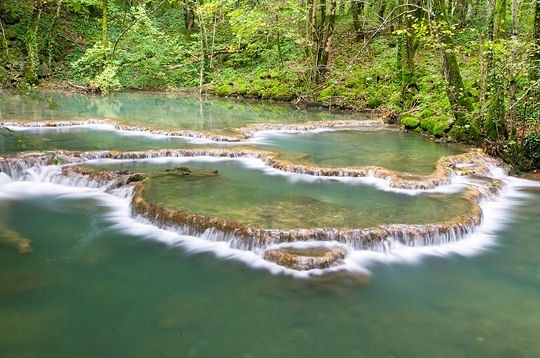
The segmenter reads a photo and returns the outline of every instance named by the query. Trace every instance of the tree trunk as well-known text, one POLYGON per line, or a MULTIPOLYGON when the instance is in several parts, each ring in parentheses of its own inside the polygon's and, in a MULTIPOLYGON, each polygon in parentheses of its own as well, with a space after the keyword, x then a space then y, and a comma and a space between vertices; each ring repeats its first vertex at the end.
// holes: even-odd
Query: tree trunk
POLYGON ((42 11, 42 4, 41 0, 36 0, 34 3, 32 19, 27 30, 26 44, 27 48, 27 57, 24 76, 25 80, 28 84, 37 84, 40 64, 39 55, 39 51, 37 39, 37 35, 42 11))
POLYGON ((324 76, 327 71, 327 67, 331 50, 334 30, 337 6, 337 0, 331 0, 328 8, 326 0, 316 1, 318 0, 312 0, 308 3, 308 7, 310 22, 308 32, 308 36, 309 42, 312 48, 307 51, 310 57, 311 69, 310 79, 313 84, 318 84, 324 76))
POLYGON ((365 4, 363 0, 353 0, 351 4, 351 12, 353 20, 353 27, 355 34, 357 40, 361 40, 364 36, 363 22, 365 4))
POLYGON ((337 0, 330 0, 330 5, 329 14, 321 13, 321 16, 327 16, 327 25, 323 30, 324 33, 322 37, 324 41, 323 44, 323 49, 321 53, 320 63, 321 69, 320 71, 323 76, 327 72, 327 68, 332 46, 333 36, 335 27, 335 23, 337 6, 337 0))
POLYGON ((467 18, 471 1, 472 0, 457 0, 454 5, 454 24, 456 24, 458 28, 463 28, 467 22, 467 18))
POLYGON ((450 28, 445 0, 434 0, 434 6, 435 18, 442 30, 438 32, 439 49, 442 65, 442 74, 447 84, 446 89, 447 94, 456 123, 463 126, 468 124, 466 115, 472 111, 473 107, 468 95, 465 91, 456 54, 455 47, 453 40, 452 33, 446 30, 450 28))
MULTIPOLYGON (((510 101, 509 111, 509 124, 508 126, 511 130, 512 136, 514 137, 517 130, 515 125, 517 117, 516 114, 515 104, 517 100, 516 96, 517 88, 517 75, 515 70, 512 66, 510 73, 510 82, 508 86, 509 97, 510 101)), ((517 41, 518 31, 518 0, 511 0, 511 10, 512 24, 511 39, 512 37, 511 62, 515 64, 517 60, 518 50, 515 45, 515 41, 517 41)))
POLYGON ((201 54, 201 58, 199 76, 199 95, 202 95, 203 90, 203 86, 205 82, 205 75, 207 63, 207 59, 206 61, 208 50, 208 41, 206 27, 204 19, 202 13, 199 8, 198 14, 199 26, 200 38, 201 54))
POLYGON ((414 1, 410 0, 402 0, 403 14, 400 18, 401 26, 405 33, 400 37, 399 56, 399 67, 401 74, 401 98, 405 109, 411 108, 413 100, 418 91, 418 86, 416 82, 415 63, 415 57, 419 44, 419 40, 415 34, 414 23, 422 20, 423 12, 420 8, 420 4, 418 0, 414 1))
POLYGON ((102 30, 101 43, 104 50, 107 46, 108 30, 108 0, 103 0, 102 7, 103 7, 102 12, 102 30))
POLYGON ((195 12, 194 8, 195 8, 194 0, 184 0, 183 13, 184 17, 185 33, 188 37, 192 34, 195 29, 195 12))
MULTIPOLYGON (((533 35, 533 39, 534 47, 531 58, 530 74, 531 80, 533 83, 540 80, 540 0, 536 0, 535 3, 534 31, 533 35)), ((540 91, 537 91, 537 94, 540 98, 540 91)))
MULTIPOLYGON (((508 137, 508 131, 505 118, 506 114, 505 101, 505 85, 503 67, 504 65, 498 57, 493 48, 488 51, 488 71, 489 75, 488 80, 488 110, 486 119, 484 123, 484 129, 489 139, 493 140, 497 140, 508 137)), ((506 9, 506 0, 495 0, 492 16, 492 28, 491 37, 493 46, 499 41, 504 38, 505 31, 506 9)))

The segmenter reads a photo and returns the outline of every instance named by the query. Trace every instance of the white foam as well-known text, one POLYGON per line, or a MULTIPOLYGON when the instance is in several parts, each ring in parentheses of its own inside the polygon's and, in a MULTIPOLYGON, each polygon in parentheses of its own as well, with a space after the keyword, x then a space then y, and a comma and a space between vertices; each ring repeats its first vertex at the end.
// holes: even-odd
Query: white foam
MULTIPOLYGON (((388 240, 387 251, 381 252, 348 249, 352 252, 347 256, 342 265, 329 269, 300 272, 283 267, 263 259, 261 250, 244 251, 231 248, 228 242, 211 241, 192 236, 180 235, 174 232, 161 229, 132 217, 130 207, 130 197, 123 193, 118 197, 104 192, 99 189, 94 189, 61 185, 47 182, 61 170, 59 166, 29 168, 26 181, 13 181, 4 174, 0 174, 0 199, 19 200, 28 197, 45 195, 60 198, 90 198, 101 202, 109 209, 105 215, 114 229, 145 239, 156 240, 172 247, 179 247, 188 252, 211 252, 218 258, 243 262, 250 267, 264 269, 274 274, 283 274, 303 278, 340 270, 344 270, 366 274, 373 265, 402 263, 413 264, 420 262, 424 257, 433 256, 446 257, 454 255, 471 256, 484 252, 497 244, 495 235, 511 218, 513 209, 522 203, 527 194, 518 189, 534 186, 540 188, 540 183, 509 177, 496 167, 493 171, 498 178, 504 180, 506 185, 500 197, 482 202, 481 206, 484 214, 484 220, 475 233, 460 241, 436 246, 414 247, 405 246, 396 241, 388 240)), ((237 159, 209 157, 185 157, 181 158, 162 158, 146 159, 142 161, 181 163, 191 161, 205 161, 210 162, 238 160, 248 167, 261 169, 266 173, 274 175, 283 175, 306 181, 321 180, 321 178, 300 174, 290 174, 266 166, 261 160, 245 158, 237 159)), ((99 164, 111 162, 128 162, 132 160, 101 160, 89 161, 99 164)), ((455 178, 459 186, 474 182, 466 178, 455 178)), ((329 178, 333 180, 343 180, 347 181, 362 180, 358 178, 329 178)), ((293 245, 321 245, 320 241, 309 243, 296 243, 293 245)), ((336 243, 326 242, 322 245, 330 246, 336 243)))
POLYGON ((50 126, 44 125, 47 123, 34 123, 27 126, 11 125, 6 125, 7 128, 14 131, 25 132, 52 132, 67 133, 73 129, 82 128, 90 129, 98 131, 117 131, 114 124, 106 123, 95 123, 77 122, 73 124, 63 124, 60 121, 58 126, 50 126))
POLYGON ((458 241, 435 246, 411 247, 401 244, 394 240, 389 240, 388 251, 380 252, 361 250, 353 251, 345 260, 344 267, 349 270, 365 270, 378 263, 391 264, 399 263, 414 264, 419 262, 426 256, 448 257, 454 255, 473 256, 487 251, 497 245, 496 233, 512 220, 512 213, 515 208, 523 203, 527 194, 518 190, 519 188, 535 186, 540 188, 540 183, 509 177, 504 177, 506 185, 500 197, 491 201, 486 200, 480 203, 483 213, 483 221, 476 231, 468 237, 458 241))

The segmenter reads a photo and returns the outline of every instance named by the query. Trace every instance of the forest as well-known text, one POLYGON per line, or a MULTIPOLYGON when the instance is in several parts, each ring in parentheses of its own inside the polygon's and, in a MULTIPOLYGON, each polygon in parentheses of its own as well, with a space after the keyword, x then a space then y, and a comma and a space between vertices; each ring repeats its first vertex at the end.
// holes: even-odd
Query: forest
POLYGON ((399 124, 405 129, 445 140, 474 144, 511 165, 516 172, 540 168, 540 0, 227 0, 139 0, 127 1, 105 0, 1 0, 0 5, 0 87, 29 94, 41 87, 63 88, 106 94, 123 90, 170 90, 186 89, 214 95, 312 104, 356 111, 373 111, 383 115, 389 123, 399 124))

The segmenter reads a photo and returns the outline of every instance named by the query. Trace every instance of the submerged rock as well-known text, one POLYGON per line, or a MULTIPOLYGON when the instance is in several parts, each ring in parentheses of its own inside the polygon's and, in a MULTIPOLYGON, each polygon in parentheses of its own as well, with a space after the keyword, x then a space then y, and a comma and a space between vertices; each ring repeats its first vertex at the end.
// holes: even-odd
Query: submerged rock
POLYGON ((347 254, 347 250, 343 247, 334 246, 336 247, 318 247, 302 248, 284 247, 276 249, 269 249, 264 252, 264 258, 269 261, 276 263, 282 266, 296 270, 300 270, 323 269, 338 265, 347 254))
POLYGON ((21 254, 28 254, 32 252, 32 251, 29 239, 23 237, 17 233, 8 229, 0 231, 0 244, 4 244, 15 247, 21 254))
POLYGON ((192 168, 184 167, 175 167, 177 168, 169 169, 164 170, 169 174, 176 174, 182 176, 193 176, 197 177, 212 176, 217 176, 219 173, 219 171, 214 169, 192 168))

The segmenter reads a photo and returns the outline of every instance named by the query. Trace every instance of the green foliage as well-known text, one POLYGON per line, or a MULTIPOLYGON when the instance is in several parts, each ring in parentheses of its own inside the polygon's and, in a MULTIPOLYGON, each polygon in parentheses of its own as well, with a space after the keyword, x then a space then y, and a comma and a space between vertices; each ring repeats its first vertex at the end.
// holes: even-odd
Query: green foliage
POLYGON ((96 42, 93 46, 86 50, 86 52, 78 59, 71 64, 73 77, 85 84, 90 84, 109 64, 109 59, 112 54, 112 47, 103 48, 100 42, 96 42))
POLYGON ((258 98, 267 100, 288 101, 292 100, 298 97, 301 86, 301 82, 299 78, 288 69, 260 69, 254 74, 244 74, 240 76, 235 72, 224 73, 217 82, 209 87, 209 90, 220 96, 243 96, 253 98, 258 98))
MULTIPOLYGON (((83 84, 104 93, 108 93, 124 88, 160 88, 180 84, 177 80, 181 74, 189 73, 189 68, 174 69, 171 74, 167 73, 170 67, 178 61, 183 61, 188 54, 182 46, 173 39, 159 30, 147 14, 145 7, 141 5, 131 8, 130 15, 132 25, 117 37, 114 43, 109 43, 105 49, 98 41, 84 53, 80 58, 73 62, 71 66, 73 70, 72 75, 83 84)), ((191 70, 191 77, 195 76, 196 71, 191 70)))
MULTIPOLYGON (((359 16, 363 33, 355 37, 350 3, 338 2, 338 10, 328 65, 318 85, 309 81, 314 69, 315 45, 318 35, 312 32, 309 3, 290 0, 239 2, 235 0, 215 0, 191 1, 195 23, 191 33, 186 35, 183 13, 185 2, 167 1, 124 2, 108 0, 108 36, 105 46, 101 40, 101 18, 103 14, 103 0, 85 0, 43 1, 41 17, 34 37, 31 30, 35 0, 0 1, 0 18, 5 31, 0 38, 0 82, 2 86, 19 86, 21 92, 31 92, 35 85, 23 81, 25 68, 33 71, 28 77, 42 79, 51 74, 54 81, 68 80, 103 93, 124 89, 163 89, 173 87, 199 87, 202 74, 202 89, 220 96, 237 96, 286 101, 304 99, 342 108, 373 109, 387 113, 402 114, 402 125, 414 131, 477 144, 483 139, 508 161, 524 167, 537 165, 535 133, 538 127, 540 90, 531 70, 533 20, 530 15, 533 5, 525 2, 519 4, 518 18, 519 32, 509 40, 509 27, 493 41, 489 41, 493 26, 484 16, 492 11, 492 2, 470 3, 464 12, 464 3, 454 1, 452 11, 441 12, 448 2, 431 3, 434 13, 427 17, 420 11, 409 11, 399 20, 381 27, 381 18, 398 14, 404 7, 395 1, 367 7, 359 16), (442 58, 455 58, 452 70, 460 69, 462 86, 441 75, 442 58), (30 67, 29 49, 37 55, 35 65, 30 67), (509 132, 502 139, 492 135, 494 127, 499 133, 509 132), (414 40, 403 47, 406 39, 414 40)), ((315 18, 322 19, 318 11, 315 18)))
POLYGON ((540 134, 536 133, 529 133, 523 137, 522 141, 519 141, 513 138, 502 143, 499 154, 506 162, 511 164, 518 171, 530 170, 540 168, 540 134))

